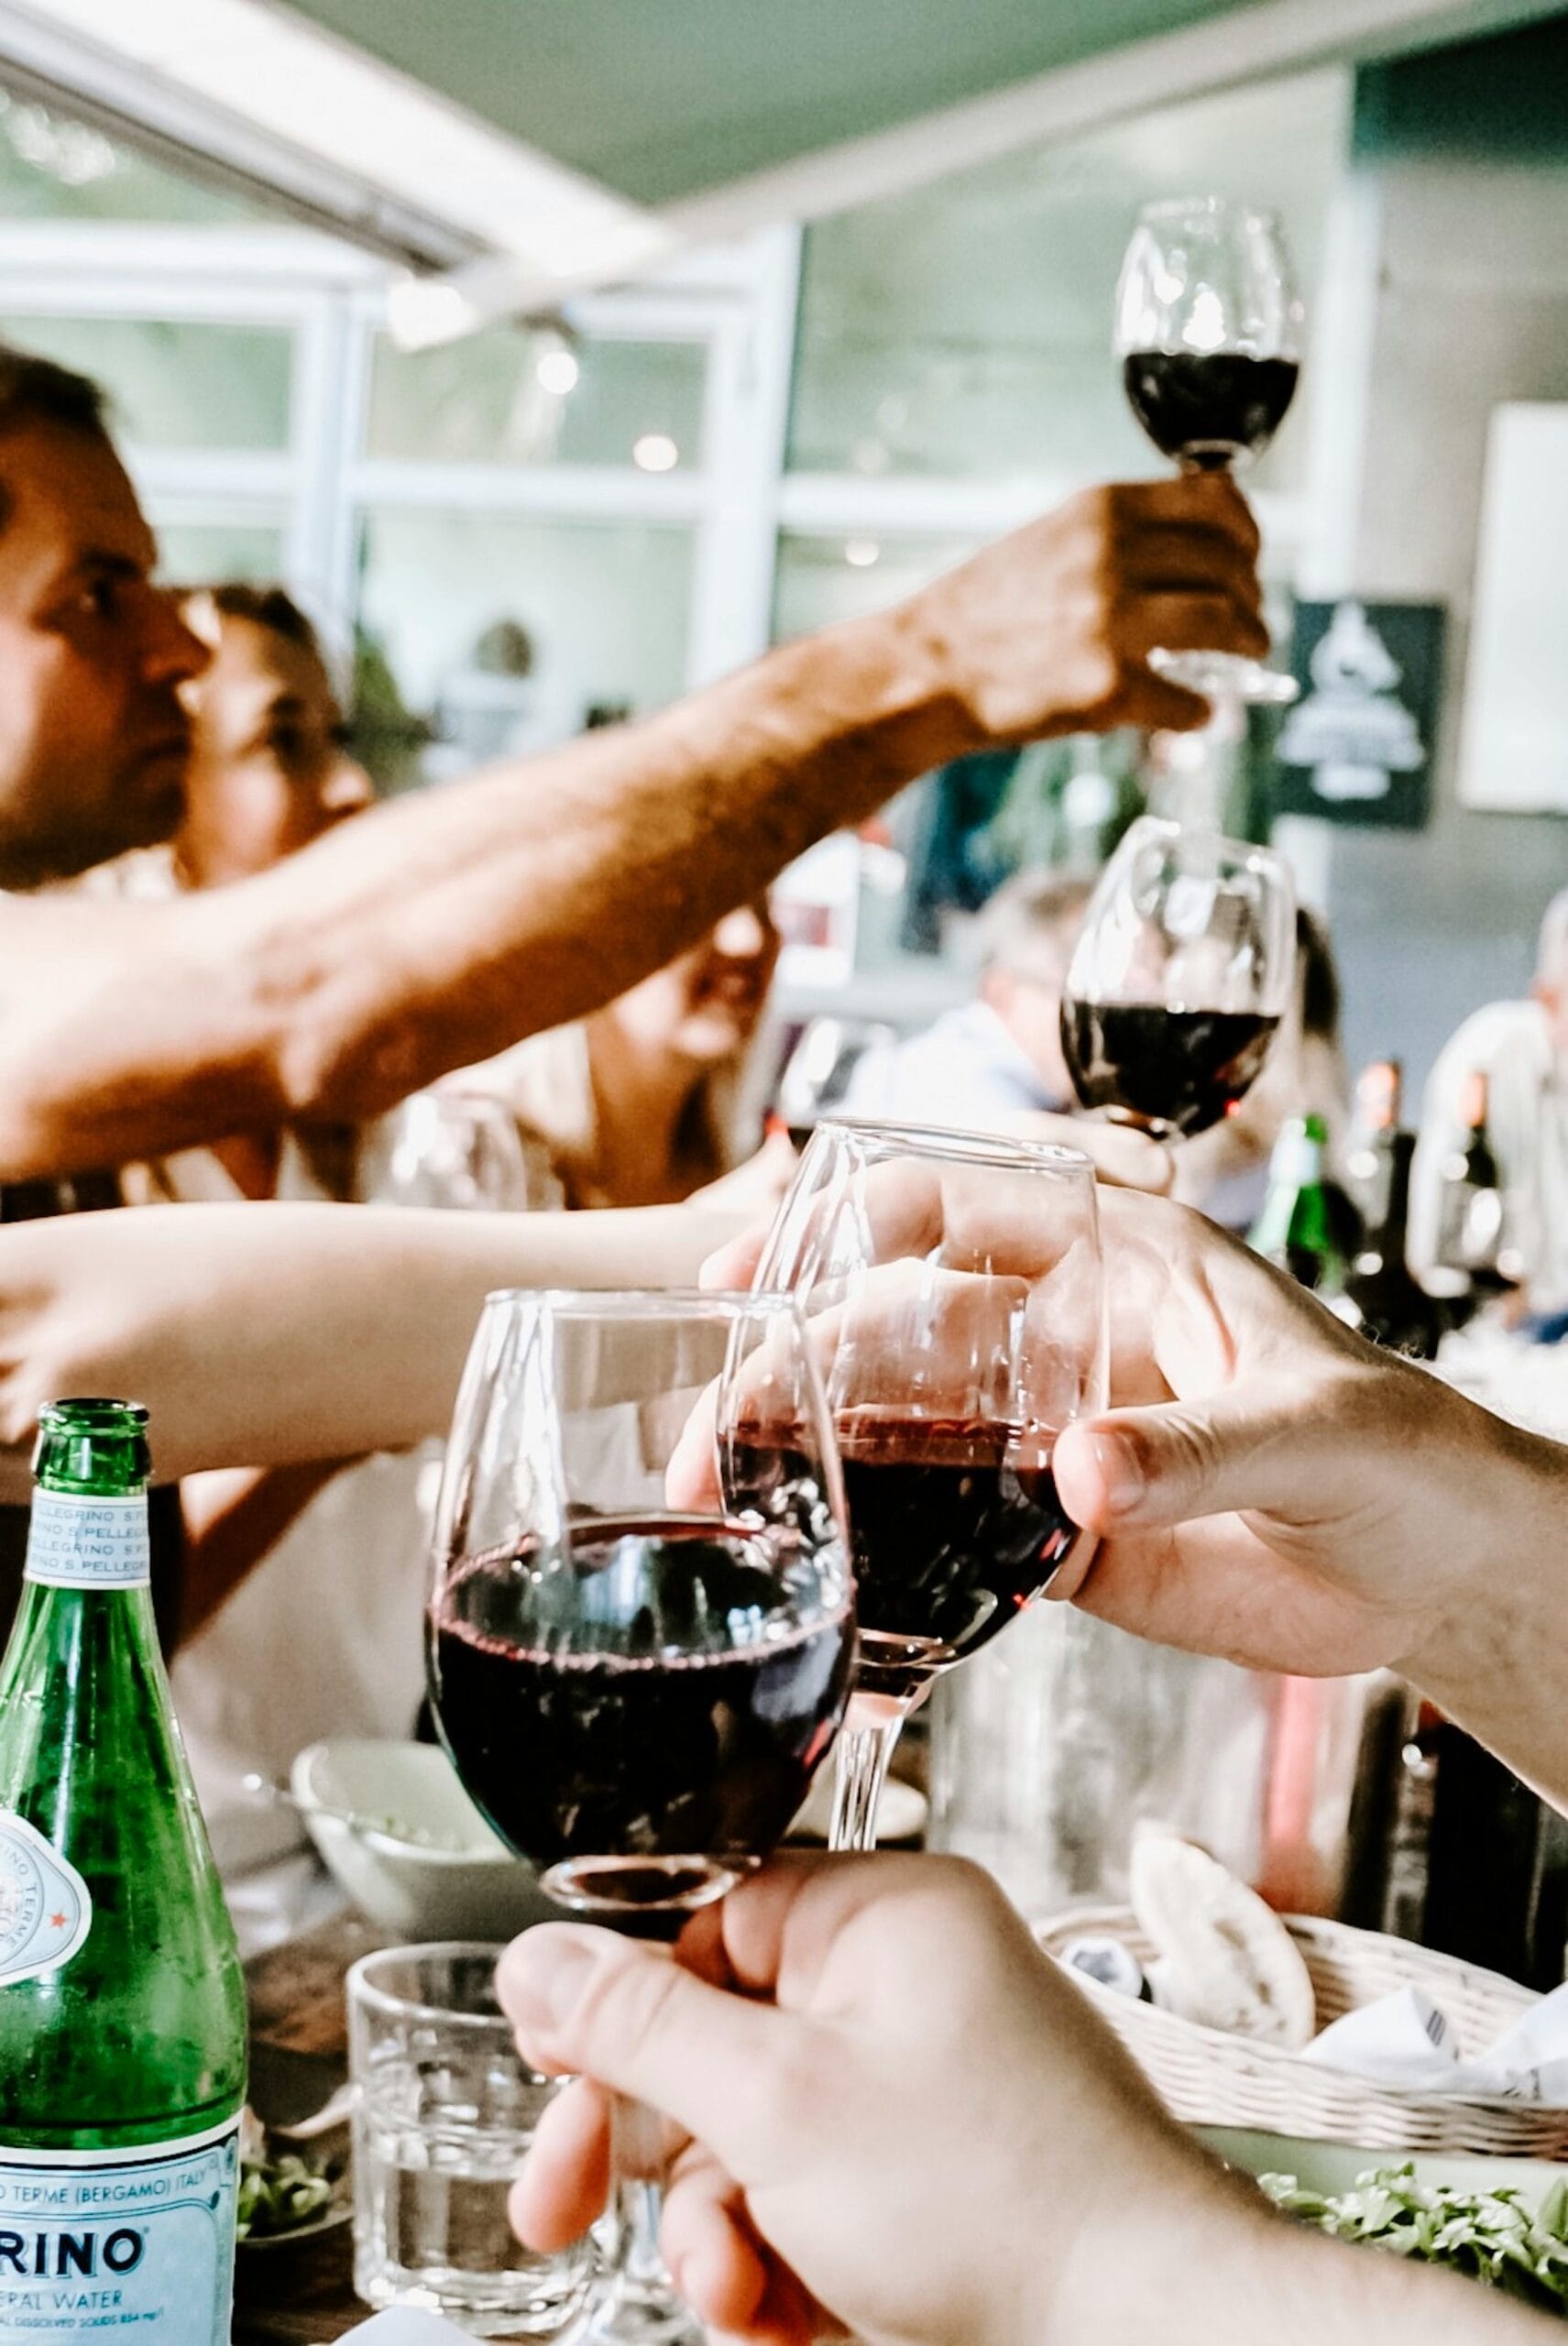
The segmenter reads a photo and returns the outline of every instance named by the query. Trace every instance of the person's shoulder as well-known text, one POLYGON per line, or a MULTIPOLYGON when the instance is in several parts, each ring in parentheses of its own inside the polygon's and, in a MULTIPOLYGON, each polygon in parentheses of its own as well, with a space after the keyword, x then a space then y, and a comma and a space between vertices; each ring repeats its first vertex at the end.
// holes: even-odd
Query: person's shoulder
POLYGON ((1465 1018, 1443 1048, 1442 1061, 1462 1060, 1466 1067, 1487 1072, 1501 1059, 1521 1050, 1537 1053, 1546 1047, 1549 1040, 1544 1013, 1532 999, 1500 1001, 1482 1005, 1465 1018))

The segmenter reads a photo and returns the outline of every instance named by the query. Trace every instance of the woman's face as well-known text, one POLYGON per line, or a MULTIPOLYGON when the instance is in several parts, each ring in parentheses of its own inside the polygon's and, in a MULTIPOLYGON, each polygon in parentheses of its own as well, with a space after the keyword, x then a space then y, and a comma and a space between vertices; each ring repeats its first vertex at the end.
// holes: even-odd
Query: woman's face
POLYGON ((246 619, 224 616, 212 665, 188 690, 193 739, 184 817, 175 846, 191 885, 216 886, 265 871, 369 805, 373 793, 367 777, 344 749, 341 716, 325 667, 312 651, 268 627, 246 619))
POLYGON ((755 1032, 764 1007, 781 943, 764 898, 723 915, 706 938, 621 996, 608 1011, 627 1039, 645 1052, 667 1054, 702 1069, 718 1067, 744 1050, 755 1032))

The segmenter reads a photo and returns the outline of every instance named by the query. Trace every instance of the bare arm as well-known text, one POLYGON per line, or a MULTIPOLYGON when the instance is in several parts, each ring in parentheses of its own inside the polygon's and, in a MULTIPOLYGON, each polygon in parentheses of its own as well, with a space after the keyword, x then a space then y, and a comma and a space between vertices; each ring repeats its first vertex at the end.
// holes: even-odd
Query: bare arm
POLYGON ((1202 717, 1201 703, 1151 676, 1144 657, 1154 641, 1261 649, 1251 519, 1233 488, 1218 479, 1149 484, 1080 496, 893 612, 808 638, 651 719, 374 812, 259 879, 165 906, 38 898, 0 903, 0 1174, 16 1178, 116 1162, 292 1118, 367 1116, 448 1069, 599 1004, 661 963, 827 831, 864 816, 913 776, 986 742, 1122 724, 1184 725, 1202 717))
POLYGON ((446 1430, 461 1367, 485 1294, 504 1285, 657 1286, 693 1282, 703 1257, 736 1232, 735 1219, 678 1207, 576 1215, 497 1215, 307 1204, 162 1207, 15 1225, 0 1234, 0 1461, 10 1465, 0 1496, 26 1496, 26 1458, 41 1401, 73 1391, 134 1395, 151 1409, 156 1473, 167 1480, 205 1468, 334 1459, 405 1445, 446 1430))

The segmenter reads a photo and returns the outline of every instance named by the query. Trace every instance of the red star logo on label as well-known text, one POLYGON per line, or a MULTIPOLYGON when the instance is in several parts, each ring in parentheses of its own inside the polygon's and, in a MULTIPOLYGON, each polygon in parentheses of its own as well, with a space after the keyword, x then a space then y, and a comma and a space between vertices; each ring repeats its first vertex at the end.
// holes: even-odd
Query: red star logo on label
POLYGON ((57 1930, 65 1928, 68 1918, 64 1913, 58 1913, 50 1916, 49 1920, 51 1928, 57 1930))

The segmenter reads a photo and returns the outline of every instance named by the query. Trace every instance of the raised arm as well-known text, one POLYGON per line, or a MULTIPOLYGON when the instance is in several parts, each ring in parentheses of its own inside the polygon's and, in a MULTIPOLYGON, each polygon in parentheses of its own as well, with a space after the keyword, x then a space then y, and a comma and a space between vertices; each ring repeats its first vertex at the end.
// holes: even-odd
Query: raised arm
POLYGON ((677 1207, 576 1215, 483 1214, 311 1203, 160 1207, 27 1223, 0 1230, 0 1498, 27 1496, 26 1462, 41 1401, 67 1393, 106 1392, 136 1396, 151 1410, 156 1473, 162 1481, 203 1469, 339 1458, 407 1444, 446 1430, 464 1358, 486 1292, 501 1286, 655 1286, 692 1281, 704 1255, 735 1230, 734 1218, 677 1207))
POLYGON ((42 897, 0 901, 0 1178, 111 1164, 291 1118, 366 1116, 454 1067, 596 1006, 660 964, 828 829, 862 817, 911 777, 985 743, 1125 724, 1184 726, 1202 717, 1202 703, 1152 676, 1144 656, 1154 642, 1261 649, 1252 519, 1228 482, 1201 478, 1096 491, 1075 499, 896 609, 795 643, 657 717, 374 812, 259 879, 165 906, 42 897))

